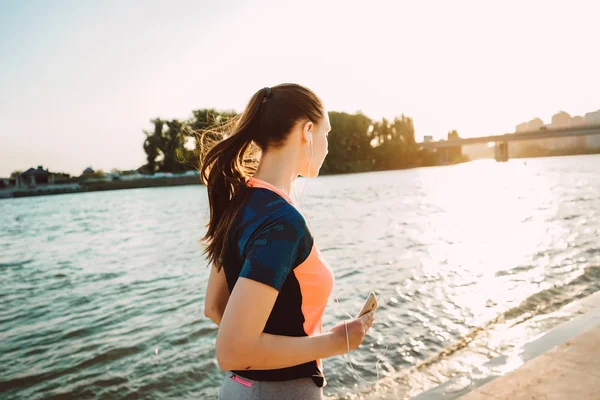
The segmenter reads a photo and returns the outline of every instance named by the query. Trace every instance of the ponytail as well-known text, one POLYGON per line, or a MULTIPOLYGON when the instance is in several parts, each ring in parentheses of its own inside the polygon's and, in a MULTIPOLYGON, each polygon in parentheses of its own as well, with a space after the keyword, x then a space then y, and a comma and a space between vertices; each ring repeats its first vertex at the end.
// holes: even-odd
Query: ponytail
POLYGON ((258 166, 258 153, 266 151, 269 146, 278 146, 282 144, 297 121, 304 119, 316 121, 323 116, 324 109, 320 100, 307 88, 294 84, 284 84, 273 87, 261 89, 253 95, 242 114, 235 117, 218 127, 204 131, 198 139, 200 150, 200 179, 207 188, 210 211, 210 219, 207 225, 207 232, 202 241, 206 243, 205 251, 209 264, 215 265, 218 272, 222 267, 228 233, 235 217, 251 193, 246 189, 246 182, 255 172, 258 166))

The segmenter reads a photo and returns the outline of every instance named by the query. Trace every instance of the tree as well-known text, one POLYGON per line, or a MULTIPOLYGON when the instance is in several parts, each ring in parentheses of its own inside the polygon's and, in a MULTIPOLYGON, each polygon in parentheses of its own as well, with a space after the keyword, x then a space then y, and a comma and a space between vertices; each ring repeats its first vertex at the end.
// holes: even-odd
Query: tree
MULTIPOLYGON (((321 174, 330 174, 406 168, 424 165, 434 165, 438 163, 439 154, 417 148, 413 119, 402 114, 391 121, 385 118, 375 122, 360 112, 352 114, 331 111, 328 115, 333 129, 329 136, 329 153, 325 160, 321 169, 321 174)), ((143 146, 147 156, 147 164, 139 169, 152 174, 157 171, 166 172, 178 172, 198 168, 201 145, 222 139, 222 133, 217 129, 210 129, 229 122, 238 115, 233 111, 218 111, 214 109, 200 109, 192 111, 192 117, 187 121, 172 120, 168 121, 157 118, 150 121, 155 126, 152 132, 144 131, 146 137, 143 146)), ((459 137, 457 131, 451 131, 448 138, 459 137)))
POLYGON ((238 115, 235 111, 231 110, 221 111, 214 109, 200 109, 192 111, 192 117, 187 123, 187 129, 185 130, 186 138, 186 142, 193 138, 195 146, 194 150, 185 148, 188 151, 182 152, 181 156, 191 168, 199 168, 201 153, 201 144, 208 145, 222 139, 222 136, 215 128, 226 124, 238 115))
MULTIPOLYGON (((163 172, 170 172, 175 173, 198 168, 199 164, 199 148, 198 135, 207 129, 228 121, 237 115, 234 111, 226 111, 220 112, 214 109, 201 109, 192 111, 192 117, 187 121, 155 119, 150 121, 154 126, 153 132, 143 131, 146 136, 143 147, 147 157, 147 164, 140 168, 146 173, 163 172)), ((221 139, 212 134, 207 135, 213 139, 221 139)))
POLYGON ((329 112, 329 117, 332 129, 329 138, 329 153, 324 162, 321 170, 323 174, 332 173, 347 173, 364 171, 369 170, 371 166, 372 150, 370 143, 369 129, 371 125, 371 120, 367 117, 361 114, 349 114, 341 112, 329 112))
POLYGON ((375 146, 374 151, 374 157, 375 161, 374 166, 376 170, 383 170, 405 168, 416 165, 417 161, 417 153, 415 137, 414 126, 411 118, 401 115, 390 122, 385 118, 379 121, 373 123, 373 134, 375 146))
POLYGON ((146 136, 143 146, 145 152, 147 156, 147 163, 144 167, 144 170, 152 174, 157 171, 157 158, 159 155, 159 146, 160 138, 162 134, 164 123, 159 117, 150 121, 154 126, 153 132, 143 131, 146 136))
POLYGON ((182 129, 182 124, 179 120, 166 121, 167 130, 162 132, 159 142, 159 147, 164 157, 162 161, 162 165, 158 168, 162 172, 180 172, 184 169, 178 164, 177 156, 179 148, 183 146, 182 129))

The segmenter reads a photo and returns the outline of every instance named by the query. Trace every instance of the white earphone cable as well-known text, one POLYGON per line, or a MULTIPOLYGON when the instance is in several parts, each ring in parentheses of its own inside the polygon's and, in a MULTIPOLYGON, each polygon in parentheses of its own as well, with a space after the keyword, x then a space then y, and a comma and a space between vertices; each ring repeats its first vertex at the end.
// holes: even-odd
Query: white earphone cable
MULTIPOLYGON (((310 178, 310 169, 313 157, 313 148, 312 133, 309 132, 310 134, 311 156, 308 164, 308 168, 307 173, 305 177, 305 182, 304 187, 301 193, 302 193, 302 197, 304 196, 304 192, 306 188, 308 183, 308 179, 310 178)), ((304 217, 306 221, 309 226, 309 228, 312 232, 312 227, 309 220, 306 215, 303 209, 303 205, 302 204, 303 202, 299 195, 294 196, 297 198, 300 208, 301 213, 304 217)))
MULTIPOLYGON (((383 354, 377 356, 377 360, 375 364, 375 368, 377 376, 374 381, 370 381, 366 380, 360 376, 353 366, 350 354, 349 336, 348 335, 347 322, 345 319, 344 322, 346 335, 347 347, 347 352, 346 354, 348 363, 355 377, 359 379, 368 384, 374 384, 378 382, 380 378, 380 369, 379 364, 385 357, 388 351, 389 347, 389 342, 386 341, 387 343, 383 354)), ((388 323, 387 336, 389 339, 389 335, 391 326, 390 321, 389 311, 386 310, 386 314, 388 318, 388 323)), ((342 308, 336 295, 334 295, 338 308, 342 308)), ((345 312, 351 320, 354 319, 349 313, 345 312)))
MULTIPOLYGON (((389 341, 386 345, 384 352, 381 356, 377 355, 377 359, 375 366, 377 377, 375 381, 367 381, 358 374, 353 365, 351 360, 350 353, 349 335, 348 334, 347 321, 344 320, 347 348, 347 360, 350 367, 353 372, 355 377, 368 384, 374 384, 378 382, 380 375, 379 364, 384 358, 387 353, 389 346, 389 341)), ((307 174, 305 177, 306 182, 302 191, 302 197, 307 186, 311 171, 310 169, 314 153, 313 152, 312 132, 310 138, 311 152, 311 156, 309 161, 307 174)), ((309 220, 305 214, 302 205, 302 200, 300 196, 295 196, 298 200, 301 213, 304 217, 312 232, 312 228, 309 220)), ((388 317, 388 329, 387 336, 389 339, 389 333, 391 326, 390 322, 389 311, 385 310, 388 317)), ((334 294, 335 299, 339 308, 342 308, 336 295, 334 294)), ((343 312, 352 320, 354 319, 348 312, 343 312)))

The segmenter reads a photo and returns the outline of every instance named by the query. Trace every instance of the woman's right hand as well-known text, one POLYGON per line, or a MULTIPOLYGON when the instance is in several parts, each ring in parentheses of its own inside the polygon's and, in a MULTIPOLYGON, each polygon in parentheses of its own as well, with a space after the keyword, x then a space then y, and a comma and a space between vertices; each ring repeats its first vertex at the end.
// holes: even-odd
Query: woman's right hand
POLYGON ((359 346, 363 341, 366 334, 373 324, 374 320, 374 311, 370 311, 362 316, 360 318, 341 323, 332 328, 331 332, 335 334, 338 339, 336 342, 343 342, 343 350, 342 354, 348 352, 348 342, 351 351, 359 347, 359 346), (348 341, 346 338, 346 330, 345 323, 347 326, 348 341))

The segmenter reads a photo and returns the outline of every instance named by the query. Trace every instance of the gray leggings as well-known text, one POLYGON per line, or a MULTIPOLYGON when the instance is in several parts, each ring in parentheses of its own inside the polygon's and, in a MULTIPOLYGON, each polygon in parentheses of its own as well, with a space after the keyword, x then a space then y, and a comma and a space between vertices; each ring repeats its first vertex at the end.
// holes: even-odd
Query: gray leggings
POLYGON ((322 400, 322 389, 315 384, 311 378, 307 378, 285 381, 256 381, 241 377, 228 371, 221 386, 218 399, 223 400, 322 400))

